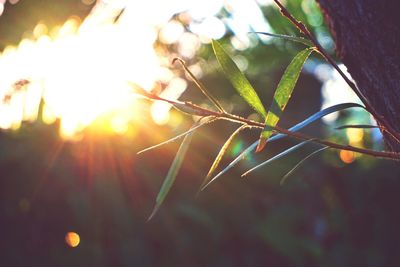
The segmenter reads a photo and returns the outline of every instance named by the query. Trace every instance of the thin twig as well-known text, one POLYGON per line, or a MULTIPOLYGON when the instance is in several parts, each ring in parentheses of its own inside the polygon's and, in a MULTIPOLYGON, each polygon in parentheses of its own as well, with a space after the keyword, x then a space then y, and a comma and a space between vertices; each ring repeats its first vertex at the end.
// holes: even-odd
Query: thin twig
POLYGON ((319 43, 317 40, 304 24, 293 17, 291 13, 281 4, 279 0, 273 0, 278 6, 283 16, 290 20, 306 37, 308 37, 315 46, 317 51, 335 68, 345 81, 356 94, 363 103, 368 111, 372 114, 375 119, 378 123, 384 127, 381 128, 390 135, 400 144, 400 133, 393 129, 383 116, 379 115, 373 107, 368 100, 361 92, 357 87, 344 73, 339 67, 333 59, 325 50, 319 43))
POLYGON ((204 95, 222 112, 225 113, 225 111, 222 106, 218 101, 218 100, 211 95, 206 89, 205 87, 195 76, 189 69, 186 64, 185 61, 177 57, 173 59, 172 64, 176 63, 174 62, 179 62, 190 77, 192 80, 204 95))
MULTIPOLYGON (((172 138, 155 145, 148 147, 136 153, 138 155, 143 153, 154 149, 164 145, 168 144, 177 140, 184 137, 189 134, 201 127, 211 123, 214 122, 220 118, 211 117, 211 119, 203 123, 199 124, 180 134, 172 138)), ((208 117, 203 117, 200 119, 204 119, 208 117)))

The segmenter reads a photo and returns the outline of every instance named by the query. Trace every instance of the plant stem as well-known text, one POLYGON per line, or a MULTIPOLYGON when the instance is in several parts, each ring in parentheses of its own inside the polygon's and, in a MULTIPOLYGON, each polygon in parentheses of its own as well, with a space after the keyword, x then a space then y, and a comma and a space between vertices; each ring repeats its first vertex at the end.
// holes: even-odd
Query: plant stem
MULTIPOLYGON (((278 126, 275 126, 273 131, 283 134, 305 141, 307 140, 311 140, 316 143, 327 146, 331 148, 356 152, 359 153, 376 157, 389 159, 393 160, 400 161, 400 153, 393 152, 379 151, 355 147, 348 145, 343 145, 324 140, 322 140, 303 134, 296 132, 292 132, 286 129, 282 128, 278 126)), ((235 121, 243 123, 259 128, 264 129, 265 124, 249 120, 235 115, 229 114, 220 114, 223 116, 219 117, 223 119, 226 118, 235 121)))
POLYGON ((225 113, 225 111, 222 106, 218 101, 218 100, 211 95, 206 89, 205 87, 196 77, 189 69, 186 64, 185 61, 179 58, 174 58, 172 63, 179 62, 195 84, 199 89, 221 112, 225 113))
MULTIPOLYGON (((310 140, 313 142, 330 147, 335 149, 344 150, 355 152, 375 157, 393 160, 400 161, 400 153, 383 151, 377 151, 368 149, 360 148, 349 145, 343 145, 324 140, 322 140, 297 132, 292 132, 278 126, 273 127, 273 131, 279 133, 296 138, 300 140, 310 140)), ((178 102, 171 100, 165 99, 151 93, 146 93, 146 97, 152 100, 156 100, 163 101, 169 103, 173 105, 185 105, 190 108, 194 110, 196 114, 202 114, 203 117, 212 116, 216 118, 227 120, 238 123, 244 124, 253 127, 261 129, 265 129, 265 124, 263 123, 247 119, 237 115, 215 111, 187 102, 178 102)))
POLYGON ((391 136, 400 144, 400 133, 393 129, 383 116, 379 115, 373 107, 368 100, 361 92, 357 87, 344 73, 339 67, 333 59, 325 50, 304 24, 293 17, 291 13, 281 4, 279 0, 273 0, 278 6, 283 16, 290 20, 300 31, 302 33, 311 40, 311 41, 315 46, 317 51, 335 68, 345 81, 356 94, 365 106, 367 111, 371 113, 377 122, 382 126, 381 129, 385 131, 391 136))

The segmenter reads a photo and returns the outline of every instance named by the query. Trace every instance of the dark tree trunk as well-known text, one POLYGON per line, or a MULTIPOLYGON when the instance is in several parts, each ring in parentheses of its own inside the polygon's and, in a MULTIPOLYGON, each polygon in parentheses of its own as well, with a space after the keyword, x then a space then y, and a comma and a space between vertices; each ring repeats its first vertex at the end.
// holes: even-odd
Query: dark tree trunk
MULTIPOLYGON (((400 2, 395 0, 318 0, 327 20, 336 41, 338 55, 346 66, 360 90, 378 114, 384 117, 389 124, 398 132, 400 132, 400 2)), ((384 135, 386 142, 390 150, 400 151, 400 144, 388 136, 384 135)))

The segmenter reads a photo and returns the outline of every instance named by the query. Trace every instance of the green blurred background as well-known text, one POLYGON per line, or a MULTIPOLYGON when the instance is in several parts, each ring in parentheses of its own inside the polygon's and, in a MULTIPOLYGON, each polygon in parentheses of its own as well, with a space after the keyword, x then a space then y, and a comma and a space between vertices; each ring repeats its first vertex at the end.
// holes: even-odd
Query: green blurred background
MULTIPOLYGON (((236 126, 226 122, 216 122, 197 131, 175 184, 158 214, 150 222, 146 221, 152 210, 156 196, 179 144, 174 143, 138 156, 137 151, 182 132, 190 127, 192 119, 188 117, 178 126, 158 126, 152 122, 148 103, 144 101, 141 108, 142 123, 130 125, 138 133, 133 137, 98 131, 90 126, 83 132, 80 141, 66 141, 59 136, 59 121, 49 125, 39 121, 23 123, 18 130, 0 130, 0 242, 0 266, 400 266, 400 214, 397 203, 400 199, 400 167, 397 163, 361 156, 349 164, 342 162, 337 151, 326 151, 309 161, 293 174, 284 186, 279 185, 281 177, 309 152, 316 148, 312 145, 257 171, 244 180, 239 176, 251 166, 294 144, 294 140, 288 139, 270 145, 265 153, 248 158, 200 194, 196 195, 198 189, 220 147, 236 126), (80 244, 75 247, 69 247, 64 238, 69 231, 80 235, 80 244)), ((5 12, 0 18, 0 36, 2 45, 17 44, 26 29, 31 29, 42 19, 49 25, 63 23, 71 14, 85 18, 92 6, 78 1, 22 1, 15 5, 6 4, 5 12)), ((259 95, 263 99, 270 99, 284 69, 301 46, 278 40, 264 44, 259 39, 255 45, 243 51, 230 50, 233 54, 242 56, 249 62, 246 73, 256 88, 263 88, 259 95)), ((324 100, 321 91, 322 84, 314 70, 324 62, 317 56, 313 56, 306 67, 282 121, 282 126, 288 126, 319 110, 324 100)), ((209 88, 219 88, 214 94, 226 104, 232 103, 234 113, 248 117, 250 111, 237 97, 228 82, 218 70, 209 45, 203 45, 193 60, 211 67, 203 75, 202 80, 209 88)), ((316 5, 311 1, 287 1, 288 7, 298 19, 303 19, 333 54, 333 45, 316 5)), ((354 112, 342 112, 337 120, 331 124, 317 123, 303 132, 341 142, 348 142, 345 132, 330 130, 335 126, 356 120, 363 121, 367 115, 354 112)), ((274 6, 265 6, 261 9, 276 33, 297 34, 296 30, 282 17, 274 6)), ((223 161, 224 165, 259 136, 257 131, 247 131, 241 135, 223 161)), ((205 101, 190 83, 182 98, 198 103, 205 101)), ((365 130, 363 144, 368 147, 374 145, 379 147, 379 139, 365 130)), ((175 53, 177 46, 160 43, 156 45, 166 53, 175 53)), ((233 32, 228 30, 222 41, 229 48, 233 32)), ((221 10, 219 17, 229 16, 229 10, 221 10)))

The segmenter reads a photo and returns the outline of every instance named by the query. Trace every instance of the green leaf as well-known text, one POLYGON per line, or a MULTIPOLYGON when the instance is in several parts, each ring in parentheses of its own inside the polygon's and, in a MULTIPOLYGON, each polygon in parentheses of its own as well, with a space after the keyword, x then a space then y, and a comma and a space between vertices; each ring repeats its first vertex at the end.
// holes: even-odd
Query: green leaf
POLYGON ((269 36, 273 37, 280 38, 291 41, 296 42, 312 47, 315 45, 309 40, 301 37, 293 36, 278 34, 271 33, 265 32, 253 32, 256 34, 260 34, 269 36))
POLYGON ((308 143, 313 141, 313 139, 311 139, 302 142, 291 147, 278 154, 271 158, 254 167, 242 174, 242 178, 255 170, 268 164, 276 160, 281 158, 290 153, 298 149, 308 143))
MULTIPOLYGON (((324 109, 320 111, 315 113, 299 123, 290 128, 289 127, 289 131, 295 132, 300 130, 310 124, 329 114, 342 110, 356 107, 365 109, 363 106, 356 103, 341 103, 343 104, 338 104, 324 109)), ((215 176, 214 176, 206 186, 204 186, 202 190, 206 188, 210 184, 228 171, 239 163, 243 159, 252 153, 255 149, 259 143, 259 140, 257 140, 247 148, 221 171, 215 176)), ((276 134, 267 140, 267 142, 271 142, 276 141, 285 137, 285 134, 276 134)))
POLYGON ((310 55, 314 48, 307 48, 296 55, 285 71, 278 85, 274 95, 273 102, 267 115, 265 122, 266 126, 261 134, 259 144, 255 152, 259 152, 265 147, 267 139, 272 135, 272 130, 277 124, 291 96, 298 79, 303 66, 305 62, 310 55))
POLYGON ((304 158, 291 169, 281 180, 280 184, 283 185, 287 178, 297 169, 307 160, 320 152, 329 148, 330 147, 325 146, 321 148, 315 151, 314 151, 308 155, 304 158))
POLYGON ((158 210, 165 199, 173 184, 184 159, 186 153, 188 149, 189 145, 191 141, 193 132, 188 134, 187 134, 182 142, 176 155, 171 165, 167 175, 157 196, 156 200, 156 204, 151 214, 148 219, 148 221, 152 219, 158 210))
POLYGON ((230 145, 234 139, 241 131, 247 127, 249 126, 247 125, 242 125, 242 126, 235 130, 227 140, 221 148, 212 165, 209 171, 200 188, 203 188, 209 182, 211 177, 216 169, 219 165, 219 164, 227 150, 230 145))
POLYGON ((266 111, 261 101, 256 92, 250 83, 245 76, 240 70, 218 41, 213 40, 212 43, 215 55, 223 70, 226 76, 229 80, 233 86, 243 99, 257 112, 265 118, 266 116, 266 111))

